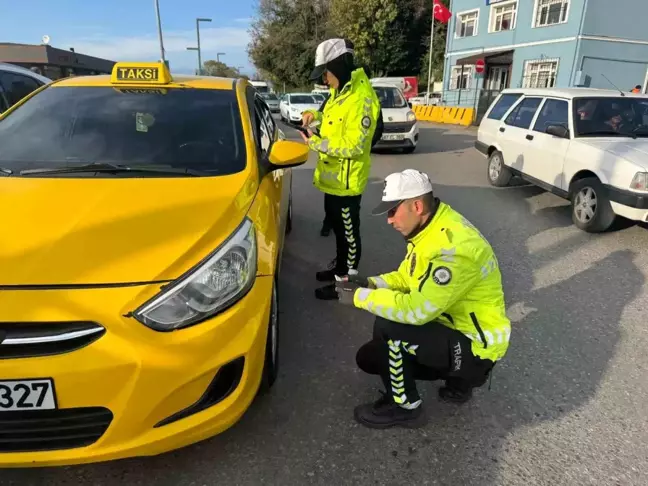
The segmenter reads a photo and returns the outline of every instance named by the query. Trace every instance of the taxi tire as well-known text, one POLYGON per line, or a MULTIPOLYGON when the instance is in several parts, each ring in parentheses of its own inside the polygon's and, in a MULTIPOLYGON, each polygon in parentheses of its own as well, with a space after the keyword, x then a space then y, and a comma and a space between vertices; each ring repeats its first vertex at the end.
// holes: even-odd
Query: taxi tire
POLYGON ((277 286, 277 282, 275 278, 273 285, 271 301, 271 306, 266 343, 266 348, 261 383, 259 388, 258 395, 264 395, 268 393, 274 384, 278 375, 279 361, 278 357, 279 345, 279 303, 277 286))

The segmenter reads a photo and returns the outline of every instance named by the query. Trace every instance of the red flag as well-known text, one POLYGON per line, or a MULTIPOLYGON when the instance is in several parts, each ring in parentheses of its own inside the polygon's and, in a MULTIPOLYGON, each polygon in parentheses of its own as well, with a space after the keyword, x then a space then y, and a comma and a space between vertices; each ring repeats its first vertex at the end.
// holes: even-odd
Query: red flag
POLYGON ((452 18, 452 14, 448 8, 439 0, 434 0, 433 5, 433 15, 434 19, 442 23, 447 23, 452 18))

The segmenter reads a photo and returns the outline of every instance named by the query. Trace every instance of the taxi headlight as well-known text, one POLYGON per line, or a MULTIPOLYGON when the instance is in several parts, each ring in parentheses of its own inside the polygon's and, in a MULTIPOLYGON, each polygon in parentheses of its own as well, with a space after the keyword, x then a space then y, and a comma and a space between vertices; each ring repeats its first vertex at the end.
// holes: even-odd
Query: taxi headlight
POLYGON ((140 322, 157 331, 171 331, 196 324, 220 312, 229 307, 245 295, 253 285, 257 269, 257 247, 255 230, 252 222, 246 218, 236 231, 218 248, 200 264, 166 288, 159 294, 136 310, 132 315, 140 322))
POLYGON ((416 116, 414 112, 413 111, 409 111, 407 114, 407 121, 414 121, 416 120, 416 116))

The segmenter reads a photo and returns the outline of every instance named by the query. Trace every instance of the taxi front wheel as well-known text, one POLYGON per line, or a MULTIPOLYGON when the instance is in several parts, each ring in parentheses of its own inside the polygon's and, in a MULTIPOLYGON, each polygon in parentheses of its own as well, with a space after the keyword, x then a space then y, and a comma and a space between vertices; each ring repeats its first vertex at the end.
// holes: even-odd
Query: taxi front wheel
POLYGON ((267 394, 275 382, 278 374, 278 350, 279 328, 279 306, 277 286, 277 282, 275 278, 272 290, 270 316, 268 326, 268 331, 266 343, 265 359, 261 383, 259 390, 259 395, 267 394))

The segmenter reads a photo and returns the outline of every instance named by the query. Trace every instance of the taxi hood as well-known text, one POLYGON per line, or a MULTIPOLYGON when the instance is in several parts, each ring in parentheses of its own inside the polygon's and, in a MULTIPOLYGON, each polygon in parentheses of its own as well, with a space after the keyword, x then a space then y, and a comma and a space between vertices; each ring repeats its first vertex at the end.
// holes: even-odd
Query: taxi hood
POLYGON ((241 222, 254 199, 257 183, 245 171, 239 174, 215 177, 159 178, 34 178, 0 177, 0 205, 3 209, 0 237, 0 286, 37 286, 115 284, 173 280, 199 262, 229 236, 241 222))

